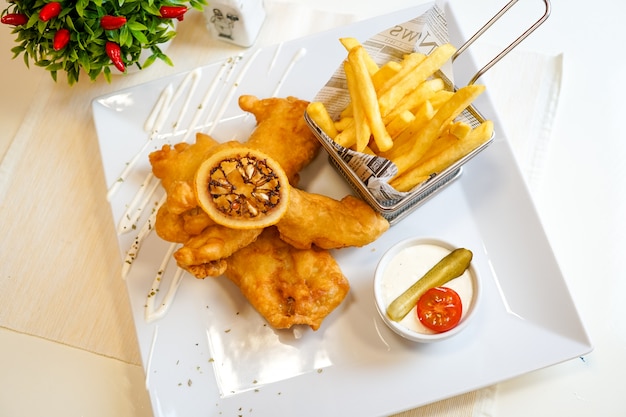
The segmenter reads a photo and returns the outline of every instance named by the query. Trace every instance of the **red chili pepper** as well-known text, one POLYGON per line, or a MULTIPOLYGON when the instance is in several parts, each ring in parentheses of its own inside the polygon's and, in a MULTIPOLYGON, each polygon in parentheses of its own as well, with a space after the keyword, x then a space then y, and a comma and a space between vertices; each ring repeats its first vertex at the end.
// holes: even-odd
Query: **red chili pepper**
POLYGON ((125 65, 122 59, 121 54, 121 50, 120 46, 116 43, 111 41, 107 41, 105 45, 105 49, 108 56, 111 60, 115 67, 121 72, 125 72, 125 65))
POLYGON ((24 24, 28 22, 28 18, 25 14, 17 13, 12 13, 4 15, 1 19, 0 18, 1 23, 10 25, 19 26, 24 24))
POLYGON ((39 14, 40 20, 45 22, 59 15, 62 9, 61 3, 57 2, 51 2, 44 5, 39 14))
POLYGON ((68 43, 70 39, 70 32, 67 28, 63 28, 58 30, 55 34, 53 41, 53 46, 54 50, 58 51, 64 48, 68 43))
POLYGON ((103 29, 108 30, 115 30, 120 28, 126 24, 127 20, 124 16, 116 16, 106 15, 101 18, 100 24, 103 29))
POLYGON ((187 7, 183 6, 161 6, 159 10, 161 18, 175 18, 179 20, 183 20, 183 15, 188 11, 187 7))

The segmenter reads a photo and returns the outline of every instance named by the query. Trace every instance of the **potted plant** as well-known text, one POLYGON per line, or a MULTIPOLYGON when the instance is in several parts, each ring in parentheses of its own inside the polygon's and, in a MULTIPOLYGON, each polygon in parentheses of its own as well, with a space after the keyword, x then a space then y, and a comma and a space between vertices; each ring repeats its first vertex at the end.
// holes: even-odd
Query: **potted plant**
POLYGON ((158 59, 173 65, 169 58, 160 48, 175 36, 175 22, 183 20, 185 14, 191 7, 201 11, 207 0, 9 0, 9 4, 0 15, 0 22, 13 27, 17 45, 11 49, 14 54, 13 59, 22 54, 25 64, 29 68, 31 60, 37 66, 45 68, 56 82, 58 72, 65 72, 70 86, 78 81, 82 70, 94 81, 101 73, 109 83, 113 71, 125 72, 133 65, 140 69, 148 67, 158 59))

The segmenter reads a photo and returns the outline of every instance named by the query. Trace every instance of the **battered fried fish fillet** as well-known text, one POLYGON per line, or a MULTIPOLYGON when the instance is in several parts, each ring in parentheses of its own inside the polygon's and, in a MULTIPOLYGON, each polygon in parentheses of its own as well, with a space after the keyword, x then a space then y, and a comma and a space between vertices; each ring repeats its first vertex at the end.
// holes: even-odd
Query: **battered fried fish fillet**
POLYGON ((184 219, 181 215, 170 212, 167 201, 159 207, 156 217, 155 224, 155 230, 158 236, 162 239, 169 242, 182 243, 186 242, 191 236, 185 229, 184 224, 184 219))
POLYGON ((322 322, 345 298, 349 290, 349 283, 329 251, 313 249, 297 249, 281 240, 276 229, 270 227, 265 229, 256 241, 234 253, 228 260, 225 275, 239 287, 242 293, 256 310, 274 327, 278 329, 289 328, 296 324, 307 324, 314 330, 318 330, 322 322))
POLYGON ((197 135, 195 144, 178 143, 173 146, 165 145, 159 150, 150 153, 149 158, 154 176, 160 179, 162 185, 166 192, 170 213, 179 214, 197 206, 193 189, 193 178, 198 167, 206 157, 207 153, 219 143, 208 135, 197 135))
POLYGON ((334 249, 352 246, 364 246, 374 241, 390 228, 389 222, 363 201, 353 196, 349 195, 340 200, 336 200, 329 197, 292 188, 290 195, 289 207, 286 213, 277 224, 281 239, 297 248, 306 249, 313 245, 325 249, 334 249))
POLYGON ((215 225, 215 223, 201 207, 195 207, 181 214, 183 221, 183 228, 185 232, 192 236, 200 234, 205 229, 210 226, 215 225))
POLYGON ((225 259, 217 259, 219 260, 210 261, 206 263, 191 265, 187 265, 182 268, 187 271, 197 278, 201 279, 205 278, 209 276, 216 277, 221 275, 226 271, 227 264, 225 259))
POLYGON ((193 236, 199 235, 207 228, 215 224, 205 212, 199 207, 195 207, 180 214, 173 213, 169 210, 169 206, 166 201, 158 210, 155 223, 155 229, 158 236, 164 240, 171 242, 181 243, 185 243, 193 236))
POLYGON ((205 228, 200 234, 191 237, 174 253, 174 257, 180 267, 190 272, 197 278, 204 278, 208 276, 218 276, 224 273, 226 266, 226 259, 234 253, 255 241, 264 229, 250 229, 246 230, 232 229, 219 225, 215 224, 205 228))
POLYGON ((205 157, 205 154, 213 147, 220 143, 208 135, 204 134, 198 134, 195 143, 191 144, 184 142, 178 143, 174 145, 165 145, 159 150, 150 153, 149 158, 153 173, 156 177, 162 180, 163 185, 167 190, 172 181, 183 180, 193 180, 196 170, 205 157))
POLYGON ((291 185, 296 185, 299 179, 299 172, 314 159, 320 148, 320 144, 307 125, 303 115, 309 102, 294 97, 257 99, 259 98, 249 95, 242 95, 239 99, 239 105, 242 110, 252 113, 256 117, 257 125, 245 145, 263 152, 269 155, 280 164, 290 180, 291 185))

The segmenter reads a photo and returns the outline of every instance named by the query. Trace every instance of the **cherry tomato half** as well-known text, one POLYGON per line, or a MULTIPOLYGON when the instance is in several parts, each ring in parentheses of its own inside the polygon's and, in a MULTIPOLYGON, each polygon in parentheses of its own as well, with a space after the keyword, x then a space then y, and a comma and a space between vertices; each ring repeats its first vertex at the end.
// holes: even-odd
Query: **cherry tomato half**
POLYGON ((426 291, 420 298, 417 303, 417 315, 420 322, 426 327, 438 333, 447 331, 455 327, 460 321, 462 314, 462 303, 460 297, 457 292, 450 288, 446 287, 435 287, 426 291))

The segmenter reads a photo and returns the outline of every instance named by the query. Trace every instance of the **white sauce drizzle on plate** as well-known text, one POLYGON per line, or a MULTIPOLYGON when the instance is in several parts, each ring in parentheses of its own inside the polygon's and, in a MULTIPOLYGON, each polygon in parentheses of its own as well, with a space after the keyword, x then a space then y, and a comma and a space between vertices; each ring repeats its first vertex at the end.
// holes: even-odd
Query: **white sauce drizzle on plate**
POLYGON ((295 54, 292 58, 290 62, 279 81, 276 86, 272 96, 275 97, 278 95, 279 91, 282 86, 284 82, 295 65, 300 59, 306 55, 306 48, 300 48, 295 54))
POLYGON ((133 262, 137 257, 142 244, 145 239, 151 232, 155 223, 156 216, 158 209, 157 209, 165 200, 166 196, 163 196, 148 219, 144 224, 135 238, 130 248, 126 253, 122 268, 121 275, 124 280, 129 272, 133 262))
POLYGON ((149 389, 149 378, 151 373, 151 369, 152 361, 157 340, 159 327, 157 323, 157 325, 155 325, 152 339, 146 365, 145 380, 145 386, 148 391, 149 389))
POLYGON ((161 281, 167 267, 178 244, 173 243, 170 246, 155 276, 150 290, 147 295, 145 307, 145 319, 147 323, 149 323, 164 316, 172 302, 182 278, 184 270, 180 268, 177 268, 168 290, 163 297, 158 308, 155 308, 157 295, 159 294, 161 281))

